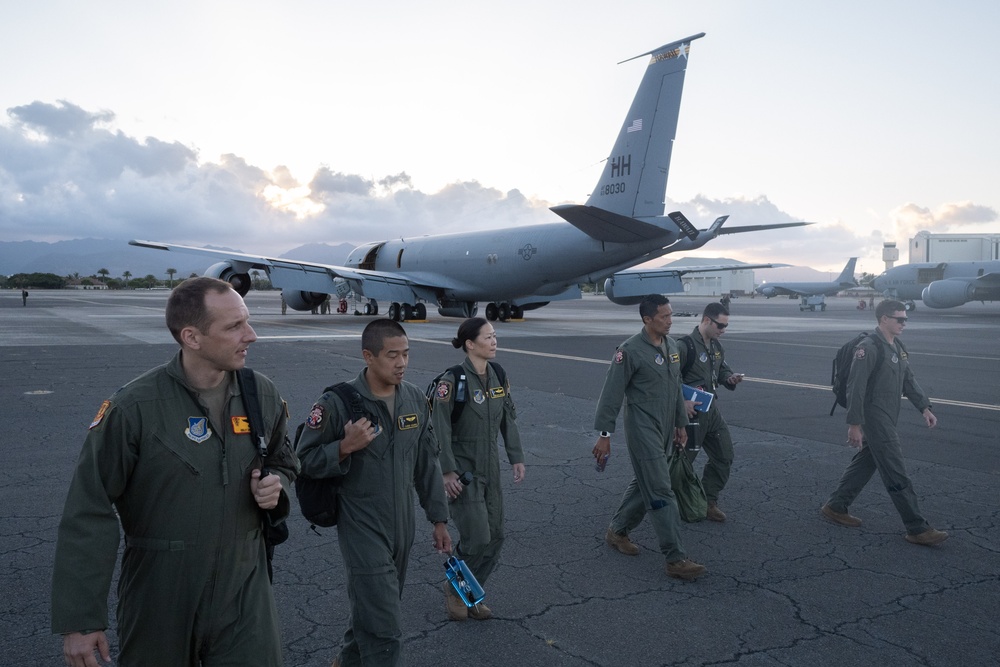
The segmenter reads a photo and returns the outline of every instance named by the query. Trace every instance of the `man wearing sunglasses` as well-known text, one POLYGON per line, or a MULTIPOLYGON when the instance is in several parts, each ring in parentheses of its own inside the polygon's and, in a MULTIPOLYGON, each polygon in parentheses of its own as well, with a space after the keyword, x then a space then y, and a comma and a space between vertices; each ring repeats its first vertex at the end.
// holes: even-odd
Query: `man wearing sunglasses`
POLYGON ((907 320, 904 304, 894 300, 885 300, 878 305, 875 312, 877 324, 874 334, 864 338, 855 350, 848 381, 847 402, 848 444, 859 449, 843 474, 837 488, 820 511, 824 517, 842 526, 858 527, 862 520, 849 514, 847 510, 877 470, 906 528, 905 539, 910 543, 927 546, 937 545, 947 539, 949 533, 932 528, 920 512, 916 496, 906 472, 896 427, 901 405, 901 396, 905 396, 922 414, 928 427, 933 429, 937 421, 927 397, 916 381, 908 364, 908 354, 899 337, 905 327, 907 320))
MULTIPOLYGON (((719 340, 728 326, 729 312, 721 302, 711 302, 704 309, 701 321, 692 333, 678 338, 683 383, 714 395, 720 386, 733 390, 743 380, 743 375, 734 373, 726 362, 724 350, 719 340)), ((695 401, 685 401, 688 416, 692 423, 697 422, 694 447, 689 446, 688 456, 693 461, 700 451, 699 446, 705 450, 708 458, 702 473, 702 482, 708 503, 707 519, 717 522, 724 522, 727 516, 718 506, 718 499, 729 478, 734 455, 733 444, 728 426, 722 415, 718 400, 713 400, 707 412, 696 411, 695 401)))

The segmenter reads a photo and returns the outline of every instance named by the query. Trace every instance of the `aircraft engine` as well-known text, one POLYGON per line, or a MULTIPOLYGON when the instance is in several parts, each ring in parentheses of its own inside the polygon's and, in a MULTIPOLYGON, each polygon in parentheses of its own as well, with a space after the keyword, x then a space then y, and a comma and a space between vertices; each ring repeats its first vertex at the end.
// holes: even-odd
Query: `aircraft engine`
POLYGON ((439 314, 444 317, 469 318, 475 316, 478 311, 478 307, 475 301, 441 301, 438 310, 439 314))
POLYGON ((248 273, 241 273, 236 270, 230 262, 220 262, 211 266, 205 271, 203 275, 220 279, 230 283, 234 289, 241 297, 245 297, 249 291, 252 284, 251 278, 248 273))
POLYGON ((302 311, 309 311, 320 306, 328 295, 323 293, 288 290, 289 291, 282 290, 286 302, 289 307, 295 310, 302 311))
POLYGON ((759 293, 765 297, 770 298, 776 295, 775 290, 773 287, 764 286, 759 289, 759 293))
POLYGON ((646 295, 630 296, 616 296, 614 292, 614 280, 611 278, 607 278, 604 283, 604 290, 605 294, 610 301, 618 305, 636 305, 642 302, 646 295))
POLYGON ((973 288, 968 280, 960 279, 953 280, 940 280, 932 282, 922 291, 922 301, 927 307, 940 309, 954 307, 964 304, 973 299, 973 288))

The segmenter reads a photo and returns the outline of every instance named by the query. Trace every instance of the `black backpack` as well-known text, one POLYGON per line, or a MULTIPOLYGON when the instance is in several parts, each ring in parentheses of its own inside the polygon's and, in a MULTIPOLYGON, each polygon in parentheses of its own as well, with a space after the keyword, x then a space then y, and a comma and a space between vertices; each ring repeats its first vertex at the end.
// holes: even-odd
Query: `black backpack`
MULTIPOLYGON (((302 514, 313 526, 331 527, 336 525, 339 517, 339 490, 340 478, 313 478, 300 474, 295 481, 296 494, 302 514)), ((333 391, 348 409, 351 415, 350 421, 356 421, 362 417, 369 417, 363 407, 363 400, 359 392, 350 383, 342 382, 324 389, 324 393, 333 391)), ((296 428, 296 445, 305 426, 304 421, 296 428)))
MULTIPOLYGON (((264 434, 263 417, 258 397, 256 377, 252 369, 244 367, 237 372, 237 379, 249 423, 251 437, 258 449, 262 459, 261 478, 270 473, 266 465, 267 458, 270 454, 264 434)), ((273 583, 273 571, 272 564, 275 546, 287 540, 289 535, 287 525, 284 520, 273 526, 266 516, 262 521, 267 560, 267 569, 269 578, 273 583)))
MULTIPOLYGON (((464 409, 467 399, 467 386, 464 367, 460 364, 448 369, 435 377, 426 388, 425 393, 429 405, 432 409, 437 387, 441 379, 446 373, 451 373, 455 380, 455 403, 451 416, 451 424, 457 423, 464 409)), ((501 365, 493 361, 488 361, 489 366, 493 368, 501 387, 506 387, 507 381, 506 373, 501 365)))
MULTIPOLYGON (((832 363, 831 384, 835 399, 829 415, 833 415, 837 406, 847 408, 847 386, 856 348, 860 345, 862 341, 874 334, 867 332, 861 332, 840 347, 835 356, 832 363)), ((876 371, 882 363, 884 355, 883 346, 876 343, 876 371)))

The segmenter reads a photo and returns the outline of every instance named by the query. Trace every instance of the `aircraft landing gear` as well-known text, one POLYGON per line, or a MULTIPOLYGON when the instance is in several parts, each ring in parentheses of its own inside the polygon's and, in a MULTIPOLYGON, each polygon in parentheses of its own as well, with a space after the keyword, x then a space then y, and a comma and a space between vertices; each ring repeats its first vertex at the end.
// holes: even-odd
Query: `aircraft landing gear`
POLYGON ((524 311, 523 307, 505 302, 498 303, 491 302, 486 305, 485 312, 486 319, 490 321, 500 321, 505 322, 511 319, 522 319, 524 311))
POLYGON ((426 319, 426 305, 422 303, 415 304, 392 302, 389 307, 388 314, 388 318, 398 322, 414 320, 422 320, 426 319))
POLYGON ((364 307, 364 315, 378 315, 379 310, 377 302, 373 299, 367 302, 364 307))
POLYGON ((916 305, 914 301, 907 301, 905 302, 904 303, 904 308, 907 313, 916 309, 916 305))

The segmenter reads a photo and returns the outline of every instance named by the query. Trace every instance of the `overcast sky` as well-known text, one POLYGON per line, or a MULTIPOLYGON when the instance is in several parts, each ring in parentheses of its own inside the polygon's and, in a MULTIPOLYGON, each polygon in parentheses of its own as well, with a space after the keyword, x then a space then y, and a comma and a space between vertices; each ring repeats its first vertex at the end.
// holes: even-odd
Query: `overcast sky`
POLYGON ((304 0, 177 0, 168 3, 43 1, 3 3, 0 46, 0 240, 147 239, 178 243, 225 245, 271 255, 310 241, 341 243, 559 220, 547 206, 586 201, 623 120, 648 59, 615 63, 703 30, 707 35, 692 46, 667 190, 668 210, 680 209, 704 228, 716 215, 731 214, 730 226, 806 219, 819 224, 799 230, 733 236, 711 242, 696 254, 754 261, 783 261, 838 272, 848 256, 860 255, 859 271, 879 272, 882 241, 896 240, 903 250, 914 231, 1000 233, 1000 87, 998 83, 1000 4, 993 1, 849 0, 833 3, 775 0, 677 1, 511 0, 503 3, 304 0))

